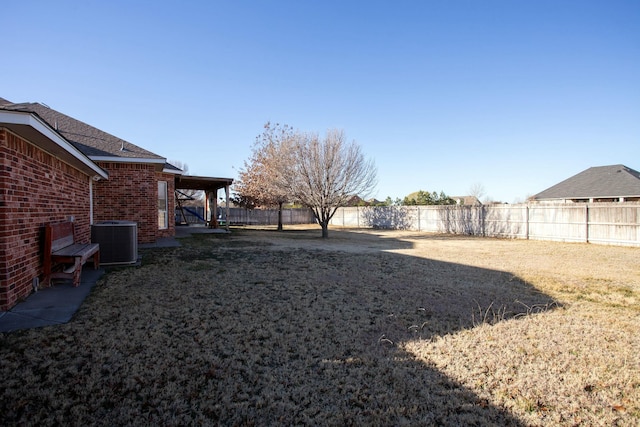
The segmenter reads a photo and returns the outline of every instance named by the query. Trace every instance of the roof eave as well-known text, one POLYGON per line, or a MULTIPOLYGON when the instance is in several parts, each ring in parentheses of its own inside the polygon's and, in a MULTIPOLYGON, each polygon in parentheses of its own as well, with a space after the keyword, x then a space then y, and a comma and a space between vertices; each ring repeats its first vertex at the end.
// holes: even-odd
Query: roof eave
POLYGON ((200 176, 180 175, 176 177, 176 189, 189 189, 211 191, 215 191, 226 187, 232 185, 234 179, 230 178, 206 177, 200 176))
POLYGON ((551 197, 533 197, 533 200, 542 201, 572 200, 579 199, 577 200, 592 199, 610 199, 629 198, 633 198, 640 197, 640 194, 636 195, 632 194, 625 195, 617 195, 611 196, 603 195, 573 196, 551 197))
POLYGON ((177 170, 164 167, 166 168, 163 168, 162 172, 165 173, 177 175, 179 176, 184 174, 184 171, 180 170, 177 170))
POLYGON ((89 156, 89 158, 95 162, 121 163, 140 164, 150 164, 154 165, 156 171, 160 171, 164 172, 164 166, 166 163, 166 159, 162 158, 154 158, 132 157, 108 156, 89 156))
POLYGON ((97 176, 103 179, 108 179, 108 173, 101 168, 35 114, 30 112, 4 110, 0 110, 0 125, 6 128, 13 133, 28 141, 86 174, 93 177, 97 176))

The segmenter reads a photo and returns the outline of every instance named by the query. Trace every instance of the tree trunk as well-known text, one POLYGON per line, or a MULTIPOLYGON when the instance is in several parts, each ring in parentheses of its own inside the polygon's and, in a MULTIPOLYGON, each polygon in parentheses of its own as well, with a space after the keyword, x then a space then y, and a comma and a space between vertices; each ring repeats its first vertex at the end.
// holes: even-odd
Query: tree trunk
POLYGON ((328 221, 324 221, 320 223, 322 230, 322 238, 328 238, 328 221))
POLYGON ((279 202, 278 205, 278 224, 277 229, 278 231, 282 231, 283 230, 282 217, 282 210, 283 202, 279 202))

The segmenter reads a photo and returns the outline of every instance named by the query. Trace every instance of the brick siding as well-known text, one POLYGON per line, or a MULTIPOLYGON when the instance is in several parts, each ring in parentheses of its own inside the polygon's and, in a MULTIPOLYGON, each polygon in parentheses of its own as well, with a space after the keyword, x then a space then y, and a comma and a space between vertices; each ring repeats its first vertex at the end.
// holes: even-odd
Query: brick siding
POLYGON ((19 137, 4 128, 0 128, 0 311, 9 309, 32 292, 33 278, 42 279, 42 250, 43 227, 46 223, 62 221, 74 217, 77 241, 85 243, 90 241, 90 185, 93 185, 94 213, 94 222, 109 220, 122 220, 135 221, 138 225, 138 243, 155 242, 158 238, 175 236, 175 220, 174 175, 157 172, 154 164, 140 164, 109 162, 101 162, 97 164, 109 173, 109 179, 91 183, 90 177, 19 137), (158 181, 167 181, 169 222, 167 229, 158 229, 158 181))
POLYGON ((173 175, 156 172, 154 164, 123 163, 111 162, 97 162, 101 168, 109 173, 109 179, 94 183, 94 222, 114 220, 120 220, 133 221, 137 223, 139 243, 151 243, 162 237, 173 236, 175 231, 175 222, 172 215, 169 219, 168 229, 164 230, 158 229, 158 181, 167 181, 169 213, 174 212, 175 196, 174 198, 175 179, 173 175))
POLYGON ((32 292, 33 278, 38 277, 42 280, 42 227, 47 223, 67 220, 70 216, 74 217, 78 241, 87 243, 90 238, 90 211, 89 188, 90 178, 86 175, 3 128, 0 128, 0 310, 7 310, 32 292))

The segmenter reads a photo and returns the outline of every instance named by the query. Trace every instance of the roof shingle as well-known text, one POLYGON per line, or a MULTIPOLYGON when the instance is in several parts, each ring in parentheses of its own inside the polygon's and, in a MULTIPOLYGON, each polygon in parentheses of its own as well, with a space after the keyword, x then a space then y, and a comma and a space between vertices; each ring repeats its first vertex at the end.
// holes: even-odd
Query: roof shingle
POLYGON ((620 164, 606 166, 592 167, 569 178, 533 196, 533 200, 572 199, 605 198, 636 197, 640 197, 640 172, 632 169, 620 164))
POLYGON ((90 158, 103 157, 113 157, 127 159, 147 159, 156 162, 165 158, 108 133, 59 112, 39 103, 12 103, 0 97, 0 109, 33 113, 37 115, 84 154, 90 158))

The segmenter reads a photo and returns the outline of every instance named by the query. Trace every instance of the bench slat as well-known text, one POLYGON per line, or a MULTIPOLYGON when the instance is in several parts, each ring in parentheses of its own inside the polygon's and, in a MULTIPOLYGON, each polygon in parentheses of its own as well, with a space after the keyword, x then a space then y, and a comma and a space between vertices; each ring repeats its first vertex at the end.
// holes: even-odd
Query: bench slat
POLYGON ((55 240, 52 240, 51 245, 51 251, 54 252, 58 251, 74 244, 74 238, 73 234, 69 235, 60 237, 55 240))
POLYGON ((85 257, 92 255, 99 249, 99 244, 73 244, 51 253, 52 256, 69 257, 74 257, 78 256, 85 257))

